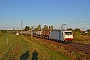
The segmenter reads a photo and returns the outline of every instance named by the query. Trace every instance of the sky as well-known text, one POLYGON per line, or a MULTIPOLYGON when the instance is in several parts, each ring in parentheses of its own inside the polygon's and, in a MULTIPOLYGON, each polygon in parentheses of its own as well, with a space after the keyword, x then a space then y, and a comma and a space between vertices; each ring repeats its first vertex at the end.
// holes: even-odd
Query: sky
POLYGON ((36 25, 41 24, 43 28, 44 25, 53 25, 55 29, 56 29, 60 28, 62 24, 67 24, 63 27, 66 28, 71 28, 76 29, 74 28, 79 28, 83 30, 90 29, 90 0, 0 0, 0 28, 2 29, 6 28, 11 29, 20 29, 21 25, 21 19, 23 24, 22 26, 25 27, 26 25, 31 26, 38 26, 36 25))

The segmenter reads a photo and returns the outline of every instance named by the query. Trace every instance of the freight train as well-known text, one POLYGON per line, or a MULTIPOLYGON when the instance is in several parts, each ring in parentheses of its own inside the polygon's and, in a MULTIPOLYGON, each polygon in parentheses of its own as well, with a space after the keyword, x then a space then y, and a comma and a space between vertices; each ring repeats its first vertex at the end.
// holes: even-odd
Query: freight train
MULTIPOLYGON (((69 43, 73 42, 73 35, 72 31, 62 30, 55 30, 49 31, 51 30, 48 30, 44 31, 31 31, 33 32, 33 36, 36 37, 42 38, 45 39, 52 40, 60 42, 65 42, 63 43, 71 42, 69 43)), ((30 32, 25 32, 27 31, 23 32, 23 34, 26 34, 31 35, 30 32)))
POLYGON ((51 30, 47 30, 45 31, 36 31, 36 33, 37 37, 44 38, 42 39, 54 40, 55 41, 67 43, 68 42, 73 42, 73 35, 72 31, 62 30, 55 30, 49 31, 51 30), (39 33, 38 34, 38 32, 39 32, 39 33))

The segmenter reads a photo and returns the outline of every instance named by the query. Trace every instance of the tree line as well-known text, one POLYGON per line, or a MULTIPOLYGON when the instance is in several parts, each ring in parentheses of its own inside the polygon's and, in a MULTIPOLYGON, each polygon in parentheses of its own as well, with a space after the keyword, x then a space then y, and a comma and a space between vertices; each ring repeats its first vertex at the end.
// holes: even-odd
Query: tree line
MULTIPOLYGON (((47 30, 54 30, 54 26, 53 25, 49 26, 45 25, 44 26, 42 29, 40 23, 39 25, 35 27, 36 26, 30 26, 32 27, 28 26, 25 26, 25 30, 24 28, 25 31, 30 30, 31 30, 31 29, 36 31, 47 30)), ((80 32, 81 31, 80 28, 76 28, 74 31, 76 31, 80 32)), ((73 30, 72 28, 67 28, 67 30, 69 30, 73 31, 73 30)), ((60 30, 59 28, 58 30, 60 30)))
POLYGON ((42 29, 40 23, 37 27, 31 26, 32 27, 28 26, 25 26, 25 30, 24 28, 25 31, 30 30, 31 30, 31 29, 36 31, 47 30, 53 30, 54 29, 53 25, 49 26, 45 25, 44 26, 42 29))

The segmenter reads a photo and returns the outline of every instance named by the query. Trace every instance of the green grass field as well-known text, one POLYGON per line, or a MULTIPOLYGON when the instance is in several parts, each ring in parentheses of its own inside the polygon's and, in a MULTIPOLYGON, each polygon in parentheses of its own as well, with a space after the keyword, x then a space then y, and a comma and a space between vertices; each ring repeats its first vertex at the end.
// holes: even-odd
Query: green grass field
POLYGON ((65 56, 64 55, 51 50, 40 44, 32 40, 35 40, 33 39, 31 40, 26 38, 27 37, 21 36, 17 36, 13 34, 11 34, 1 33, 0 36, 0 60, 21 60, 19 59, 26 60, 24 59, 29 60, 37 59, 40 60, 69 60, 69 58, 65 56))

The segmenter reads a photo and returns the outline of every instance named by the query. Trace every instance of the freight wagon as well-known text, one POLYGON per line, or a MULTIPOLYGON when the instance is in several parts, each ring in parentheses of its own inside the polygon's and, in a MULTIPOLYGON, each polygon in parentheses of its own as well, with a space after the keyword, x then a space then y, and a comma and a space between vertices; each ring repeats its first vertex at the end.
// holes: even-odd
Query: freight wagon
POLYGON ((36 35, 37 37, 41 37, 41 35, 42 31, 36 31, 36 35))
POLYGON ((73 38, 73 36, 72 31, 64 31, 54 30, 50 32, 49 39, 51 39, 62 42, 72 42, 73 38))
POLYGON ((49 30, 45 30, 47 31, 42 31, 41 36, 43 38, 49 39, 49 36, 51 31, 49 30))

